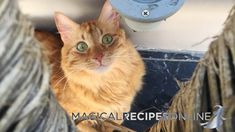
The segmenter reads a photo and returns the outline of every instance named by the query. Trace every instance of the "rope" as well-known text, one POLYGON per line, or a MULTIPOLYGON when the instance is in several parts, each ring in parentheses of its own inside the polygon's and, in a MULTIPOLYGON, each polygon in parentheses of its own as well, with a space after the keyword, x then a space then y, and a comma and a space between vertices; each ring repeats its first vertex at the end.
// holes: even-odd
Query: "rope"
POLYGON ((20 13, 16 4, 15 5, 15 0, 0 0, 0 132, 8 131, 11 132, 27 131, 42 132, 42 131, 49 132, 63 131, 64 132, 75 132, 76 128, 70 119, 70 118, 58 104, 55 99, 55 98, 50 89, 49 82, 50 74, 48 65, 41 53, 41 49, 38 41, 34 39, 34 30, 30 22, 20 13))
MULTIPOLYGON (((222 105, 224 109, 224 115, 223 115, 226 119, 223 124, 219 130, 226 132, 231 132, 235 130, 235 102, 234 104, 235 98, 235 5, 230 12, 228 17, 225 23, 224 29, 221 35, 216 38, 211 44, 208 51, 198 65, 191 79, 187 85, 181 88, 174 98, 170 107, 167 113, 185 113, 191 115, 194 113, 213 112, 214 106, 218 105, 222 105)), ((150 132, 190 132, 209 131, 200 125, 201 121, 199 120, 160 120, 160 122, 154 125, 150 130, 150 132)))

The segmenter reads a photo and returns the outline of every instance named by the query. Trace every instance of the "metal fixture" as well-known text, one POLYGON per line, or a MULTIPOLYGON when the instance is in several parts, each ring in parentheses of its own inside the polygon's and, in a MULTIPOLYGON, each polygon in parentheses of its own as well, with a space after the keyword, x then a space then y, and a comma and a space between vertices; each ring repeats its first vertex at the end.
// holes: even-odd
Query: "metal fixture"
POLYGON ((164 20, 170 16, 176 13, 182 6, 185 0, 110 0, 112 6, 124 17, 125 21, 129 27, 136 31, 145 31, 152 30, 156 29, 157 25, 158 25, 159 21, 164 20))

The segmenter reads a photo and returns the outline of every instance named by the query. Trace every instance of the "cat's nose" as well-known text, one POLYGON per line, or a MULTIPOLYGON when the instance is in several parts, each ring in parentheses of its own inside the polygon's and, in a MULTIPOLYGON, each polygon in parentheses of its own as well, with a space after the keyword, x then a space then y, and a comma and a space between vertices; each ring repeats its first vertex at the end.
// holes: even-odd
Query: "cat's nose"
POLYGON ((99 53, 93 58, 95 59, 101 63, 102 61, 103 55, 104 57, 103 53, 99 53))

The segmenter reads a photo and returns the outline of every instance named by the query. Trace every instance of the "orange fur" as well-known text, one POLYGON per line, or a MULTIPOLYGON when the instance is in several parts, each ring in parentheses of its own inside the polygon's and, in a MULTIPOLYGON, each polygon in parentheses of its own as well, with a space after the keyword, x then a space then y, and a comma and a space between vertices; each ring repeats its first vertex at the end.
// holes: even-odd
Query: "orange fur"
MULTIPOLYGON (((117 26, 118 22, 117 16, 107 16, 108 14, 102 14, 97 21, 86 22, 80 25, 75 23, 67 17, 60 13, 56 13, 55 16, 56 25, 63 41, 63 45, 62 50, 60 46, 50 48, 46 47, 49 51, 56 51, 48 57, 53 65, 52 72, 51 83, 56 96, 59 102, 66 111, 71 115, 71 113, 87 113, 96 112, 100 113, 104 112, 109 113, 117 113, 121 116, 125 112, 129 112, 131 104, 135 96, 142 86, 142 78, 145 73, 145 70, 143 61, 131 42, 125 37, 124 31, 117 26), (79 53, 75 47, 80 40, 86 42, 89 48, 86 53, 79 53), (114 40, 110 46, 103 45, 101 40, 103 35, 108 33, 113 36, 114 40), (103 68, 100 63, 99 65, 94 58, 101 53, 105 55, 102 57, 103 68)), ((78 127, 84 131, 92 131, 86 126, 90 123, 84 123, 78 127)), ((60 44, 60 42, 55 39, 48 43, 60 44)), ((105 5, 102 11, 103 12, 111 9, 105 5)), ((36 35, 38 39, 42 34, 37 31, 36 35)), ((120 123, 123 121, 118 121, 116 122, 120 123)), ((44 37, 48 36, 50 35, 44 35, 44 37)), ((44 44, 48 42, 44 42, 44 44)))

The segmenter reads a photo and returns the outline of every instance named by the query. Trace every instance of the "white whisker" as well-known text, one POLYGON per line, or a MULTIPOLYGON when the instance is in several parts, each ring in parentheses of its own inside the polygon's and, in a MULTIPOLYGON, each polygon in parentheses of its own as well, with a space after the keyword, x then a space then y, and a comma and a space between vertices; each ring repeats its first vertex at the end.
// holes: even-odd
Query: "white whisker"
POLYGON ((65 92, 64 92, 68 83, 68 80, 66 80, 65 84, 62 90, 63 90, 62 95, 62 99, 66 98, 65 97, 65 92))
POLYGON ((64 81, 62 80, 66 78, 75 72, 77 71, 75 70, 70 72, 65 76, 65 75, 62 77, 61 78, 55 85, 54 87, 55 87, 62 81, 64 81))

